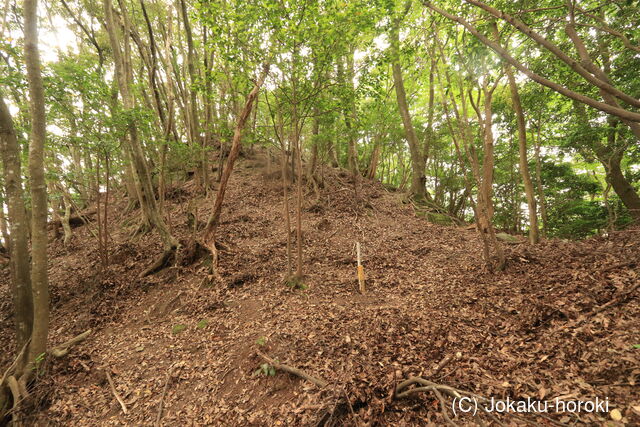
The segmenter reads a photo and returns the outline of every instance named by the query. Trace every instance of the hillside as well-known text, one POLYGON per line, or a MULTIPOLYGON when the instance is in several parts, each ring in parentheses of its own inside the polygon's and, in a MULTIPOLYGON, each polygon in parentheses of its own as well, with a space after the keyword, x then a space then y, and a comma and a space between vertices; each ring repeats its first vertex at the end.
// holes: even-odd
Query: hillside
MULTIPOLYGON (((142 280, 137 276, 162 250, 154 232, 130 241, 137 214, 124 215, 125 200, 114 202, 110 216, 110 266, 101 269, 96 240, 85 225, 74 228, 74 242, 66 249, 59 240, 51 241, 49 271, 52 296, 51 344, 62 342, 90 328, 93 333, 64 358, 52 360, 50 373, 35 389, 40 405, 27 419, 53 425, 154 425, 161 404, 163 425, 439 425, 446 422, 436 396, 431 391, 393 400, 394 385, 415 375, 463 390, 495 398, 580 399, 608 398, 611 410, 618 408, 628 425, 640 423, 640 349, 632 347, 640 343, 638 281, 640 233, 633 230, 578 242, 550 240, 533 247, 523 244, 508 246, 506 272, 493 274, 484 272, 479 242, 475 230, 431 224, 421 217, 395 193, 374 182, 362 182, 357 201, 348 174, 326 167, 319 200, 311 189, 305 198, 303 218, 305 289, 294 289, 284 283, 286 260, 280 181, 267 174, 261 157, 241 160, 232 176, 218 235, 222 282, 207 280, 207 257, 176 264, 142 280), (324 389, 280 370, 273 375, 255 374, 263 362, 259 352, 330 383, 324 389), (354 242, 361 242, 368 289, 364 296, 357 292, 354 242), (124 415, 104 373, 108 371, 129 412, 124 415)), ((185 245, 190 240, 189 212, 196 212, 200 222, 207 218, 212 201, 196 198, 193 181, 173 188, 166 211, 170 226, 185 245)), ((542 425, 604 422, 610 414, 552 414, 498 417, 505 423, 542 425)), ((0 346, 10 347, 12 327, 8 268, 2 268, 0 346)), ((0 362, 10 362, 6 352, 0 362)))

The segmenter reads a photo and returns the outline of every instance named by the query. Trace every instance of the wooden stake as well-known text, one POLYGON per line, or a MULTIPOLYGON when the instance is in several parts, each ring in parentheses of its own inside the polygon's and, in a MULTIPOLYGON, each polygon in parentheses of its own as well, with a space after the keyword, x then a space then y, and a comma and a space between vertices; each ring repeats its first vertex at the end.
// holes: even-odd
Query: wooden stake
POLYGON ((357 261, 357 274, 359 285, 359 290, 361 294, 365 294, 366 291, 365 286, 365 282, 364 269, 362 265, 361 258, 361 254, 360 243, 356 241, 357 261))

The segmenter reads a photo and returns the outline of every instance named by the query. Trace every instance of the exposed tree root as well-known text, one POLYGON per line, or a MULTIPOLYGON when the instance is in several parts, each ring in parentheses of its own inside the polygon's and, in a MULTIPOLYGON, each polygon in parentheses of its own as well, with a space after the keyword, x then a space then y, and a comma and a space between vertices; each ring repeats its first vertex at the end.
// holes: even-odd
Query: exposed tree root
POLYGON ((9 376, 7 379, 7 384, 11 392, 12 397, 13 401, 13 406, 11 410, 12 416, 12 426, 20 426, 21 424, 19 416, 18 406, 22 400, 22 397, 18 383, 14 376, 9 376))
POLYGON ((139 274, 139 278, 145 277, 155 273, 163 269, 171 263, 171 260, 175 258, 177 247, 171 247, 165 249, 159 258, 149 267, 139 274))
POLYGON ((92 330, 90 329, 53 348, 48 352, 54 357, 59 358, 63 357, 67 355, 71 347, 83 341, 91 334, 92 330))
POLYGON ((212 237, 208 239, 209 240, 201 245, 208 250, 207 251, 211 254, 211 265, 210 269, 211 275, 210 279, 215 279, 223 283, 224 280, 218 271, 218 267, 219 259, 217 246, 214 237, 212 237))
POLYGON ((317 378, 312 376, 301 370, 278 362, 272 358, 264 354, 259 351, 255 351, 259 356, 277 370, 284 371, 297 376, 306 380, 312 383, 321 388, 326 387, 329 383, 323 379, 317 378))
POLYGON ((143 235, 151 231, 153 229, 152 228, 151 224, 147 221, 142 220, 136 228, 131 233, 129 237, 132 239, 138 236, 143 235))

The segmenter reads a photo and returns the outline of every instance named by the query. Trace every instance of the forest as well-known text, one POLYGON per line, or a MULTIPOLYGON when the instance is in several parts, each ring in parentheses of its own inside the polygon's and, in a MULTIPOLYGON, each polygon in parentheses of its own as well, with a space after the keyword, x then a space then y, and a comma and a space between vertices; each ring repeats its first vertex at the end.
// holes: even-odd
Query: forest
POLYGON ((0 0, 0 377, 0 425, 289 425, 293 426, 534 425, 640 425, 640 1, 636 0, 98 0, 0 0))

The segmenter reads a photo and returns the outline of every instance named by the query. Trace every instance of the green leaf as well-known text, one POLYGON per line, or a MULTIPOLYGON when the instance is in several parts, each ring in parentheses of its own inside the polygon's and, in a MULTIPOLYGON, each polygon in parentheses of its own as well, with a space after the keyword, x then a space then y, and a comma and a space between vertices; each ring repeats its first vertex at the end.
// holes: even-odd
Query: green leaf
POLYGON ((183 324, 177 324, 172 327, 172 334, 176 335, 186 330, 187 326, 183 324))

